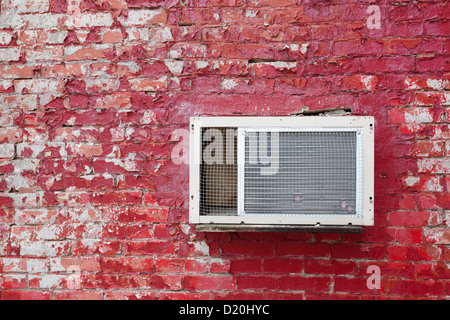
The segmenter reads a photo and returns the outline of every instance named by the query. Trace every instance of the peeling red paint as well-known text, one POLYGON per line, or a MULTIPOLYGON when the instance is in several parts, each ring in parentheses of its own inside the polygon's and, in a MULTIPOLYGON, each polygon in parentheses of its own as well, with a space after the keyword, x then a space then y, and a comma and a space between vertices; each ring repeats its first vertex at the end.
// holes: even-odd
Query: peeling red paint
POLYGON ((144 0, 26 0, 2 2, 0 17, 0 263, 0 299, 310 299, 421 298, 444 299, 450 296, 448 261, 450 257, 448 227, 450 204, 450 84, 448 22, 449 3, 444 1, 413 3, 378 3, 382 15, 379 29, 367 28, 367 3, 288 0, 210 0, 206 1, 144 0), (361 234, 264 233, 196 233, 188 221, 188 165, 175 165, 169 157, 176 142, 170 139, 174 129, 187 129, 190 115, 289 115, 303 110, 350 107, 353 114, 375 116, 375 225, 361 234), (366 270, 371 264, 381 268, 381 289, 368 290, 366 270), (68 268, 80 268, 81 288, 75 290, 68 285, 68 268))

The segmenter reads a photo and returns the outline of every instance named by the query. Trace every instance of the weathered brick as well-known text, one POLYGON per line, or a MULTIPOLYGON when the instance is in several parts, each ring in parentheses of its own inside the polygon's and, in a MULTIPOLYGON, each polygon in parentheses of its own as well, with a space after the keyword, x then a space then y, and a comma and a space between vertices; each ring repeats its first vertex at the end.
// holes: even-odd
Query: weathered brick
POLYGON ((416 147, 415 151, 415 155, 422 157, 439 157, 444 155, 444 141, 432 141, 420 140, 422 141, 418 141, 416 147))
POLYGON ((397 226, 422 226, 433 225, 439 222, 439 215, 437 212, 429 211, 422 212, 400 211, 394 211, 389 214, 388 220, 390 225, 397 226))
POLYGON ((403 184, 406 188, 417 191, 432 192, 442 192, 443 188, 442 179, 436 176, 407 176, 402 178, 403 184))
POLYGON ((125 26, 143 26, 152 24, 165 23, 167 15, 165 9, 156 9, 148 10, 142 9, 144 10, 129 10, 127 17, 119 17, 119 21, 125 26))
POLYGON ((9 32, 0 31, 0 45, 6 45, 10 44, 11 41, 13 37, 13 35, 9 32))
POLYGON ((68 46, 64 48, 64 56, 67 61, 82 60, 90 60, 107 59, 111 57, 113 52, 112 46, 107 45, 103 44, 101 45, 94 45, 89 47, 85 46, 68 46))
POLYGON ((106 31, 102 36, 103 43, 113 43, 120 42, 123 40, 123 36, 121 30, 109 30, 111 31, 106 31))
POLYGON ((111 13, 107 12, 97 12, 95 13, 85 12, 82 14, 77 14, 73 15, 65 16, 60 20, 64 22, 64 26, 70 29, 88 28, 97 27, 110 27, 113 23, 113 19, 111 13))
POLYGON ((195 276, 184 276, 183 281, 183 286, 188 290, 194 291, 199 290, 232 290, 236 288, 236 286, 234 278, 230 276, 201 276, 197 275, 195 276))
POLYGON ((103 291, 95 291, 91 290, 87 291, 79 290, 63 290, 59 291, 54 289, 53 293, 55 301, 56 300, 103 300, 103 291))
POLYGON ((49 291, 33 290, 4 290, 2 293, 2 299, 7 300, 50 300, 51 298, 51 292, 49 291))
POLYGON ((2 0, 2 9, 4 12, 31 13, 41 13, 49 11, 49 0, 2 0))
POLYGON ((389 110, 389 116, 391 123, 395 124, 402 123, 422 123, 433 122, 434 115, 431 108, 394 108, 389 110))
POLYGON ((283 276, 278 280, 279 282, 278 286, 280 290, 285 291, 295 291, 299 290, 306 291, 324 292, 328 291, 331 285, 331 278, 324 276, 319 277, 315 276, 283 276))
POLYGON ((78 267, 80 272, 96 272, 101 270, 100 263, 100 259, 97 257, 85 257, 66 257, 50 258, 50 262, 49 266, 50 268, 49 272, 66 272, 70 273, 73 270, 77 270, 78 267))
POLYGON ((26 60, 31 62, 44 61, 58 61, 62 60, 63 54, 63 48, 61 47, 46 47, 44 48, 36 48, 32 50, 27 50, 25 56, 26 60))
POLYGON ((48 30, 53 29, 57 29, 61 26, 61 22, 65 15, 59 14, 44 13, 42 14, 30 14, 21 16, 23 20, 23 25, 28 29, 43 29, 48 30))
POLYGON ((69 241, 35 241, 25 240, 20 242, 20 254, 24 256, 50 257, 54 256, 67 255, 69 252, 69 241))
POLYGON ((23 80, 14 80, 15 89, 16 93, 20 94, 21 93, 57 93, 62 91, 64 84, 64 80, 48 79, 36 79, 23 80))
POLYGON ((27 286, 27 282, 26 275, 22 274, 6 274, 0 281, 0 288, 5 289, 17 289, 26 288, 27 286))
POLYGON ((431 158, 429 159, 419 159, 418 162, 418 166, 419 172, 430 173, 440 173, 449 174, 450 172, 450 159, 448 158, 431 158))
POLYGON ((137 78, 131 79, 129 80, 131 87, 134 91, 163 91, 167 88, 168 82, 168 81, 167 77, 162 77, 158 79, 141 78, 137 78))
POLYGON ((21 54, 21 50, 18 48, 10 47, 12 48, 0 48, 0 61, 7 61, 5 62, 14 61, 19 61, 21 54))

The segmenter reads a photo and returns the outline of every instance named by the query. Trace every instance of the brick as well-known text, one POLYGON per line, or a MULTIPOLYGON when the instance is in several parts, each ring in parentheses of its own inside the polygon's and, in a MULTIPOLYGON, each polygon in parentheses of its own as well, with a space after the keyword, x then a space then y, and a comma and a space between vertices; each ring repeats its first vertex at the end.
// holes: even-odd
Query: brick
MULTIPOLYGON (((0 143, 11 143, 20 142, 22 138, 22 134, 23 132, 21 129, 12 127, 9 128, 7 127, 3 128, 0 128, 0 143)), ((5 146, 5 153, 11 152, 11 146, 5 146)))
POLYGON ((12 272, 10 273, 15 273, 15 272, 19 273, 24 272, 35 273, 46 272, 49 268, 49 264, 47 259, 33 258, 2 258, 0 264, 2 267, 1 271, 7 273, 12 272))
POLYGON ((116 91, 119 87, 119 82, 117 79, 105 78, 98 78, 94 79, 87 79, 86 82, 86 91, 90 93, 95 92, 95 93, 100 92, 109 92, 116 91))
POLYGON ((25 56, 26 60, 31 62, 44 61, 57 61, 62 60, 63 52, 63 48, 61 47, 48 47, 44 48, 36 48, 32 50, 27 50, 25 54, 25 56))
POLYGON ((14 85, 13 81, 9 80, 0 80, 0 92, 5 93, 13 92, 14 90, 14 85))
POLYGON ((282 256, 313 256, 320 257, 329 255, 330 246, 327 244, 308 244, 306 243, 302 244, 292 243, 286 242, 288 243, 277 243, 275 249, 276 254, 282 256))
POLYGON ((424 176, 410 176, 402 177, 402 181, 404 186, 408 189, 417 191, 434 192, 442 192, 443 188, 442 179, 436 176, 424 176))
POLYGON ((439 158, 431 159, 433 158, 429 159, 419 159, 418 162, 418 168, 419 172, 428 173, 440 173, 449 174, 450 172, 450 159, 446 158, 439 158))
POLYGON ((260 259, 249 258, 247 259, 235 259, 231 260, 230 270, 232 274, 236 273, 257 272, 263 271, 262 270, 262 260, 260 259))
POLYGON ((91 291, 93 290, 86 291, 78 290, 72 291, 74 290, 63 290, 59 291, 55 289, 53 293, 55 301, 56 300, 103 300, 103 291, 91 291))
POLYGON ((406 295, 411 295, 434 296, 441 296, 444 294, 445 290, 442 283, 438 281, 434 280, 424 280, 418 281, 398 279, 389 279, 385 285, 387 291, 392 294, 406 295))
POLYGON ((60 23, 66 15, 61 14, 43 13, 41 14, 30 14, 22 16, 23 21, 23 25, 28 29, 43 29, 45 30, 56 29, 60 27, 60 23))
POLYGON ((140 257, 104 257, 101 262, 101 268, 103 272, 107 273, 111 273, 134 272, 136 273, 141 272, 152 272, 154 268, 153 265, 154 263, 152 258, 140 257))
POLYGON ((296 0, 251 0, 248 4, 252 7, 262 7, 266 6, 273 7, 281 7, 294 6, 297 4, 296 0))
POLYGON ((60 257, 56 258, 50 258, 50 272, 69 272, 76 267, 80 268, 80 272, 93 272, 100 271, 100 262, 98 257, 60 257))
POLYGON ((338 244, 340 245, 335 245, 331 247, 331 257, 338 259, 341 258, 346 258, 351 257, 354 259, 379 259, 383 258, 386 254, 386 247, 383 245, 377 245, 355 244, 338 244))
POLYGON ((132 0, 71 1, 61 0, 3 0, 0 18, 0 269, 0 299, 391 299, 442 299, 448 296, 448 269, 443 262, 448 260, 449 173, 448 169, 450 85, 447 56, 450 45, 446 38, 448 3, 429 2, 424 4, 399 3, 382 7, 382 28, 371 30, 366 27, 367 7, 344 0, 330 6, 292 0, 215 0, 184 6, 176 2, 132 0), (376 190, 381 190, 377 198, 375 225, 362 234, 280 233, 197 233, 188 222, 188 171, 169 160, 174 144, 169 138, 175 128, 188 128, 190 115, 287 115, 304 109, 313 110, 349 106, 353 114, 376 117, 376 190), (372 264, 382 268, 382 289, 368 290, 366 268, 372 264), (70 267, 80 267, 82 288, 75 290, 67 287, 70 267))
POLYGON ((423 240, 423 232, 422 228, 401 228, 397 229, 395 237, 396 237, 396 241, 399 243, 403 243, 410 244, 421 243, 423 240))
POLYGON ((7 61, 5 62, 14 61, 19 61, 21 54, 21 50, 18 48, 0 48, 0 61, 7 61))
POLYGON ((14 157, 15 151, 14 144, 3 144, 1 145, 0 146, 0 158, 10 158, 14 157))
POLYGON ((395 57, 391 57, 377 58, 361 58, 360 61, 361 66, 360 70, 363 72, 379 73, 384 72, 398 72, 396 71, 410 72, 414 70, 414 64, 415 62, 413 57, 395 57))
POLYGON ((272 255, 273 250, 271 246, 247 241, 240 241, 242 242, 227 243, 223 243, 221 247, 223 254, 230 255, 237 254, 237 253, 250 255, 257 256, 261 256, 272 255))
POLYGON ((274 259, 265 259, 263 262, 263 271, 273 273, 300 273, 303 269, 303 261, 299 259, 272 258, 274 259))
POLYGON ((30 275, 28 280, 29 282, 29 286, 30 288, 53 289, 58 289, 67 288, 67 284, 68 276, 66 275, 51 274, 47 274, 45 275, 30 275))
POLYGON ((450 244, 450 230, 447 228, 435 228, 433 229, 425 229, 424 234, 424 235, 428 242, 435 244, 442 244, 446 245, 450 244))
POLYGON ((183 287, 190 291, 203 290, 233 290, 236 288, 235 279, 230 276, 184 276, 183 281, 183 287))
POLYGON ((448 21, 444 21, 440 20, 442 21, 426 21, 424 24, 424 34, 428 35, 437 36, 445 36, 446 34, 446 29, 447 31, 450 27, 450 22, 448 21))
POLYGON ((103 33, 102 37, 103 43, 113 43, 120 42, 124 39, 123 38, 121 30, 111 30, 104 33, 103 33))
POLYGON ((429 225, 438 220, 439 216, 437 212, 428 211, 421 212, 397 211, 389 213, 388 221, 390 225, 397 226, 425 226, 429 225))
POLYGON ((95 13, 83 13, 79 19, 75 23, 76 27, 81 28, 103 27, 110 27, 113 23, 113 19, 111 14, 107 12, 99 12, 95 13))
POLYGON ((67 30, 58 31, 60 30, 23 30, 18 34, 17 41, 18 44, 37 45, 37 44, 41 45, 46 44, 63 44, 68 34, 67 30))
MULTIPOLYGON (((336 56, 359 55, 363 54, 364 55, 381 55, 385 53, 385 50, 382 44, 376 41, 365 41, 353 40, 351 41, 339 41, 334 43, 334 47, 333 54, 336 56)), ((366 61, 369 63, 371 61, 370 59, 366 61)))
POLYGON ((86 75, 87 71, 87 66, 81 63, 73 63, 69 64, 58 64, 46 65, 42 66, 41 71, 42 76, 47 77, 81 77, 86 75))
POLYGON ((279 284, 278 285, 280 290, 285 291, 289 290, 296 291, 298 290, 307 291, 319 292, 328 291, 331 285, 331 279, 325 276, 321 277, 311 276, 283 276, 278 279, 279 284))
POLYGON ((49 0, 2 0, 2 9, 4 12, 31 13, 41 13, 49 11, 49 0))
POLYGON ((20 255, 26 256, 49 257, 54 256, 67 255, 69 251, 69 241, 32 241, 26 240, 20 242, 20 255))
POLYGON ((132 241, 126 245, 126 252, 130 254, 142 255, 149 254, 173 254, 174 250, 174 246, 173 243, 165 241, 132 241))
POLYGON ((421 140, 423 141, 417 141, 416 149, 415 150, 415 154, 416 156, 425 157, 437 157, 444 156, 444 141, 427 141, 421 140))
POLYGON ((127 4, 126 0, 105 0, 109 8, 114 9, 123 9, 127 8, 127 4))
POLYGON ((255 290, 259 290, 264 289, 269 290, 273 290, 277 289, 277 278, 273 276, 261 275, 242 275, 237 278, 237 288, 243 290, 249 290, 247 289, 255 290))
POLYGON ((438 71, 444 71, 449 69, 449 64, 448 60, 441 56, 436 56, 438 57, 424 58, 418 58, 416 61, 416 65, 415 69, 417 72, 438 71))
MULTIPOLYGON (((142 290, 136 291, 123 291, 115 289, 116 290, 110 291, 106 291, 105 294, 105 300, 152 300, 156 299, 155 292, 153 291, 146 291, 142 290)), ((170 293, 167 293, 168 297, 165 299, 170 299, 171 297, 170 293)), ((176 292, 175 295, 176 297, 178 292, 176 292)))
POLYGON ((357 263, 350 261, 333 261, 325 259, 307 259, 305 262, 304 272, 307 274, 354 274, 358 268, 357 263))
POLYGON ((0 281, 0 288, 5 289, 15 289, 26 288, 27 284, 26 275, 20 274, 6 274, 0 281))
POLYGON ((109 58, 112 54, 113 50, 109 45, 105 44, 99 45, 94 45, 90 47, 82 46, 68 46, 64 48, 64 56, 67 61, 86 60, 92 60, 105 59, 109 58))
POLYGON ((28 80, 14 80, 15 89, 16 93, 20 94, 25 92, 30 93, 54 93, 61 92, 63 88, 64 84, 64 80, 42 79, 32 79, 28 80))
POLYGON ((169 273, 179 273, 184 271, 185 261, 184 259, 176 259, 170 258, 172 259, 166 259, 168 258, 162 259, 161 258, 156 260, 155 264, 155 268, 156 272, 169 273))
POLYGON ((156 9, 148 10, 142 9, 144 10, 129 10, 128 16, 124 17, 119 17, 119 21, 125 26, 143 26, 151 24, 165 23, 167 15, 165 9, 156 9))
POLYGON ((13 36, 11 33, 7 32, 0 31, 0 45, 6 45, 10 44, 11 40, 12 40, 13 36))
POLYGON ((431 108, 394 108, 389 110, 389 116, 391 123, 395 124, 404 123, 423 123, 432 122, 434 117, 433 113, 431 108))
POLYGON ((203 44, 191 43, 175 43, 175 44, 171 46, 169 51, 169 55, 168 57, 172 59, 185 58, 205 58, 207 54, 207 46, 203 44))
MULTIPOLYGON (((1 75, 0 77, 5 79, 26 78, 32 78, 33 76, 33 67, 29 66, 19 65, 2 65, 0 68, 1 75)), ((28 100, 29 100, 33 97, 29 97, 26 99, 27 97, 23 97, 23 99, 28 100)), ((5 97, 5 99, 13 99, 13 97, 5 97)))

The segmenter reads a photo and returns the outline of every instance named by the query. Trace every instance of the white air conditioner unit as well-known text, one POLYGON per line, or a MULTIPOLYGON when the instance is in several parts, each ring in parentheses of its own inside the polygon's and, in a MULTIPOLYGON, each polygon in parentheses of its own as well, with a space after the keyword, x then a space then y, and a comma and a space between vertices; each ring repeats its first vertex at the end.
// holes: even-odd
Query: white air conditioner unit
POLYGON ((198 226, 213 226, 215 231, 226 230, 231 226, 278 226, 373 226, 374 176, 374 118, 365 116, 319 117, 304 116, 300 117, 192 117, 190 125, 190 201, 189 222, 198 226))

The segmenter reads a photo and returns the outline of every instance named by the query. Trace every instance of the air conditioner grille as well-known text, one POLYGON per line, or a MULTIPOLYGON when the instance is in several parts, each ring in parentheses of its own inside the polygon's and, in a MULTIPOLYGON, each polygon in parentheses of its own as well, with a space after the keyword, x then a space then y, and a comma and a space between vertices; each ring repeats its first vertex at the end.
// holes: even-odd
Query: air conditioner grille
POLYGON ((240 214, 249 215, 254 214, 287 216, 292 215, 358 215, 360 206, 357 199, 358 165, 362 166, 361 159, 358 155, 357 131, 320 132, 316 131, 287 132, 277 131, 242 131, 245 136, 245 163, 241 165, 240 192, 243 192, 240 214))

